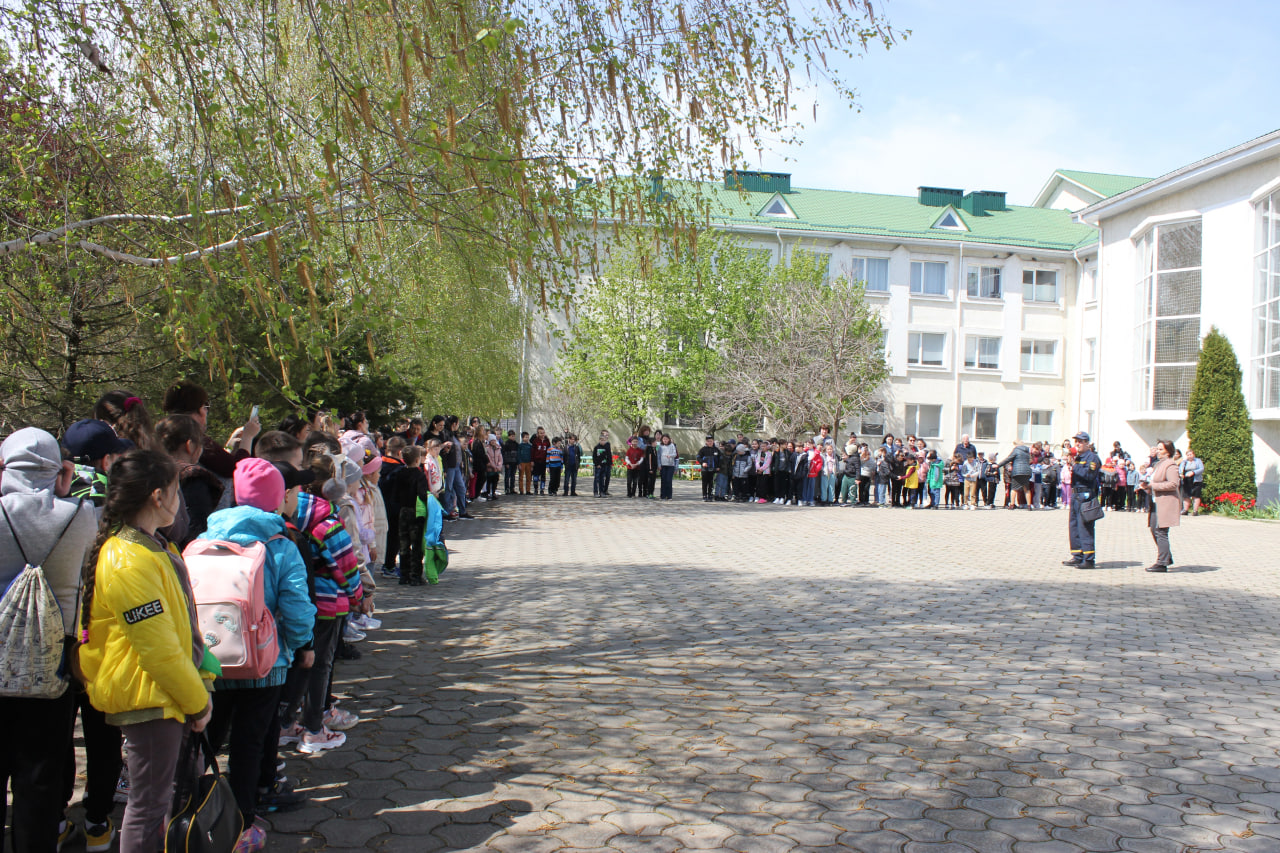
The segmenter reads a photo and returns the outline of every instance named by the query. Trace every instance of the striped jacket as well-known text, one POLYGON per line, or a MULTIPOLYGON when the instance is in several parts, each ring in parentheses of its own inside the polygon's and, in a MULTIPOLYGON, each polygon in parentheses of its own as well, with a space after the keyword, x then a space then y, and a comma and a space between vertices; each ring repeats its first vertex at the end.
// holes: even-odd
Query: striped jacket
POLYGON ((295 524, 306 535, 314 558, 312 562, 317 613, 316 619, 334 619, 348 614, 350 606, 359 604, 363 594, 353 542, 332 504, 320 497, 306 493, 299 493, 295 524))

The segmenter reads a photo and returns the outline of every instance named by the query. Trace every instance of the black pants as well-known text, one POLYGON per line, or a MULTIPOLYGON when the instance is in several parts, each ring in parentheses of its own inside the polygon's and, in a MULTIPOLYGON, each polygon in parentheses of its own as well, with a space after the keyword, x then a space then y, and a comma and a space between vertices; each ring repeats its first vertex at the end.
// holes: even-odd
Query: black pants
POLYGON ((632 468, 627 470, 627 496, 630 498, 638 496, 643 497, 644 495, 643 491, 646 472, 641 468, 632 468))
POLYGON ((661 466, 661 486, 660 499, 671 499, 673 496, 673 482, 675 470, 675 466, 661 466))
POLYGON ((316 618, 313 633, 314 665, 307 670, 296 666, 290 669, 281 699, 283 708, 280 715, 280 724, 285 728, 297 721, 310 732, 319 732, 323 723, 323 716, 327 703, 334 658, 338 644, 342 622, 341 618, 316 618))
POLYGON ((865 506, 869 505, 870 498, 871 482, 870 477, 858 477, 858 486, 859 504, 865 506))
POLYGON ((558 492, 562 471, 562 467, 549 467, 547 469, 548 482, 547 487, 547 492, 554 495, 558 492))
POLYGON ((644 472, 645 497, 651 497, 653 496, 658 475, 657 465, 650 465, 647 461, 642 468, 644 472))
POLYGON ((895 478, 891 483, 891 504, 896 507, 900 505, 903 499, 903 481, 895 478))
POLYGON ((791 488, 792 484, 791 478, 788 472, 782 471, 774 472, 774 491, 775 499, 780 499, 785 502, 789 500, 794 496, 791 488))
POLYGON ((732 477, 735 502, 744 502, 750 498, 750 492, 748 488, 748 479, 745 477, 732 477))
POLYGON ((230 734, 228 779, 246 827, 256 818, 257 788, 259 784, 266 733, 277 712, 281 687, 270 687, 217 690, 212 695, 213 709, 207 729, 209 739, 215 750, 220 750, 230 734))
MULTIPOLYGON (((67 752, 72 749, 76 691, 69 689, 57 699, 33 699, 14 697, 0 697, 0 730, 8 734, 6 745, 0 751, 0 827, 8 816, 6 788, 11 786, 13 790, 12 835, 15 849, 21 853, 54 853, 57 847, 58 825, 63 816, 63 805, 69 797, 61 797, 67 752)), ((4 837, 0 830, 0 851, 4 851, 4 837)))
POLYGON ((406 581, 421 577, 423 572, 423 535, 426 519, 416 516, 416 508, 401 508, 399 521, 401 580, 406 581))
POLYGON ((702 491, 703 499, 707 501, 713 499, 714 490, 715 472, 703 469, 702 474, 702 491))
POLYGON ((513 494, 516 490, 516 478, 518 470, 518 464, 513 460, 508 460, 504 466, 504 490, 506 494, 513 494))
MULTIPOLYGON (((120 729, 107 723, 104 714, 91 705, 86 692, 73 687, 73 707, 79 711, 84 739, 86 766, 86 793, 84 801, 87 822, 98 824, 105 822, 114 808, 114 796, 123 765, 122 749, 123 737, 120 729)), ((68 742, 63 780, 62 805, 69 804, 74 792, 76 780, 76 764, 73 746, 68 742)))
POLYGON ((756 477, 756 495, 757 499, 771 500, 774 498, 772 477, 767 473, 758 473, 756 477))

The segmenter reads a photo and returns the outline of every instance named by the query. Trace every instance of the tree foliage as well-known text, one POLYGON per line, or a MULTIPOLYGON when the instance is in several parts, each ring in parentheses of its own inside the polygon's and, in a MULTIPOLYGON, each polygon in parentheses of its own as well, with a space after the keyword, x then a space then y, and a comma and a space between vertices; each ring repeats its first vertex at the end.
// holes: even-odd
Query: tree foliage
POLYGON ((703 392, 709 417, 717 424, 767 420, 775 434, 792 437, 826 424, 835 429, 849 416, 865 411, 888 373, 883 346, 883 329, 879 314, 866 303, 862 283, 826 279, 827 271, 818 267, 814 254, 793 251, 791 264, 774 268, 775 284, 761 309, 738 323, 726 340, 721 369, 711 372, 703 392))
POLYGON ((1242 388, 1242 372, 1232 345, 1214 326, 1203 340, 1188 404, 1187 429, 1190 447, 1204 463, 1204 496, 1210 504, 1219 494, 1234 493, 1249 499, 1256 499, 1257 487, 1251 418, 1242 388))
MULTIPOLYGON (((791 105, 797 88, 822 78, 844 98, 853 94, 833 60, 896 37, 870 0, 837 0, 811 7, 790 2, 662 4, 649 0, 512 0, 502 3, 323 0, 271 3, 236 0, 21 0, 0 6, 0 70, 7 88, 34 104, 34 121, 62 120, 64 137, 88 157, 120 168, 113 194, 88 192, 58 171, 53 153, 21 145, 4 151, 10 171, 30 185, 14 195, 27 209, 0 223, 0 276, 23 256, 59 257, 109 269, 134 293, 157 293, 159 333, 179 357, 196 361, 232 397, 271 390, 285 400, 319 399, 342 352, 367 351, 369 369, 384 370, 381 359, 402 351, 396 314, 406 282, 424 286, 435 268, 466 258, 491 293, 498 275, 545 306, 568 302, 579 272, 595 268, 596 228, 639 221, 667 223, 678 234, 698 225, 700 212, 647 191, 648 173, 705 177, 716 164, 737 165, 766 138, 787 139, 800 127, 791 105), (571 191, 582 175, 599 181, 590 192, 571 191)), ((457 387, 441 374, 428 385, 457 387)))
POLYGON ((742 248, 729 237, 704 231, 692 252, 677 252, 653 230, 637 229, 623 235, 601 277, 590 284, 576 304, 577 312, 564 338, 567 342, 553 370, 559 387, 590 395, 607 418, 623 420, 636 429, 664 406, 687 410, 700 406, 699 396, 708 374, 718 369, 723 355, 719 343, 729 330, 746 319, 762 296, 768 273, 767 260, 742 248))

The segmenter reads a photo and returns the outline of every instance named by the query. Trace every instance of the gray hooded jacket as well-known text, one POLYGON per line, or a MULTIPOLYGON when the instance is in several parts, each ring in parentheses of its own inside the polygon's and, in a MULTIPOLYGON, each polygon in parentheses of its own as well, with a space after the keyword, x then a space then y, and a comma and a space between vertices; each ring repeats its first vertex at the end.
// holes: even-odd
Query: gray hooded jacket
POLYGON ((82 564, 96 534, 97 524, 94 506, 88 501, 81 503, 77 514, 77 501, 55 497, 54 486, 61 468, 61 453, 57 441, 45 431, 34 428, 25 428, 14 433, 0 445, 0 458, 5 466, 0 481, 0 501, 13 529, 0 514, 0 589, 6 588, 22 571, 26 564, 17 542, 33 563, 43 567, 46 579, 61 606, 65 633, 74 635, 78 621, 77 606, 82 564))

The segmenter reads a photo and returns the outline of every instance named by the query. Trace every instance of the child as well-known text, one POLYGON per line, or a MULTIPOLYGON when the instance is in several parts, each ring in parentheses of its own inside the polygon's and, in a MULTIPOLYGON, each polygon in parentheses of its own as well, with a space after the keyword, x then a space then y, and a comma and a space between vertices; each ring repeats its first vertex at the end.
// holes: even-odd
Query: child
POLYGON ((531 440, 534 494, 545 494, 545 484, 547 456, 551 443, 543 427, 537 427, 536 432, 531 440))
POLYGON ((576 496, 576 480, 582 457, 582 452, 575 435, 567 434, 565 438, 565 444, 563 449, 564 469, 564 495, 569 496, 576 496))
POLYGON ((637 438, 633 436, 628 439, 628 447, 624 462, 627 474, 627 498, 635 498, 638 494, 642 496, 642 488, 640 484, 641 468, 644 458, 644 451, 640 446, 637 438))
POLYGON ((499 499, 498 490, 498 484, 504 469, 504 457, 500 441, 497 434, 489 435, 485 450, 487 459, 485 487, 484 493, 488 500, 494 501, 499 499))
POLYGON ((608 488, 611 477, 613 461, 608 431, 602 431, 592 453, 593 471, 593 495, 597 497, 608 496, 608 488))
POLYGON ((361 607, 364 592, 356 562, 354 546, 332 503, 324 495, 345 496, 346 485, 335 478, 340 472, 334 461, 344 458, 326 453, 324 443, 312 448, 310 466, 317 479, 299 494, 293 523, 306 537, 310 554, 317 612, 313 636, 314 664, 287 683, 281 716, 280 744, 297 743, 299 751, 310 754, 343 746, 347 736, 327 725, 327 718, 340 724, 355 723, 347 713, 326 715, 331 674, 343 622, 351 610, 361 607))
POLYGON ((398 475, 405 468, 401 455, 407 444, 406 440, 399 436, 394 436, 388 440, 384 451, 378 484, 381 494, 387 520, 386 550, 382 554, 382 576, 390 578, 398 577, 397 560, 399 549, 399 505, 394 497, 398 475))
MULTIPOLYGON (((399 524, 401 573, 399 585, 423 585, 423 534, 425 519, 417 515, 417 499, 424 499, 431 493, 426 472, 421 462, 429 454, 420 447, 406 447, 403 452, 404 468, 398 479, 396 497, 400 510, 399 524)), ((439 439, 428 439, 429 447, 433 441, 437 455, 440 447, 439 439)))
POLYGON ((521 435, 521 440, 518 446, 519 494, 526 495, 530 494, 532 486, 531 476, 533 448, 528 431, 523 431, 521 435))
POLYGON ((916 492, 920 486, 918 474, 919 466, 914 456, 907 456, 906 470, 903 482, 903 497, 904 505, 914 509, 916 492))
POLYGON ((275 618, 280 651, 269 675, 257 680, 214 680, 213 711, 207 734, 216 751, 230 732, 228 777, 245 826, 236 850, 255 851, 265 848, 265 830, 255 823, 259 805, 258 792, 264 748, 294 651, 311 644, 316 609, 308 593, 307 570, 298 547, 285 535, 286 525, 283 517, 296 511, 299 487, 314 482, 314 471, 299 471, 284 463, 278 467, 265 459, 249 458, 238 461, 232 481, 237 506, 213 513, 200 539, 232 542, 242 546, 265 543, 266 553, 263 578, 264 602, 275 618))
POLYGON ((930 495, 930 509, 937 509, 940 503, 941 491, 944 479, 944 466, 940 463, 936 451, 931 450, 928 454, 928 458, 931 464, 927 475, 927 485, 930 495))
POLYGON ((558 494, 561 476, 564 464, 563 445, 563 437, 557 436, 551 440, 551 445, 547 450, 546 462, 547 480, 547 489, 550 495, 554 496, 558 494))

